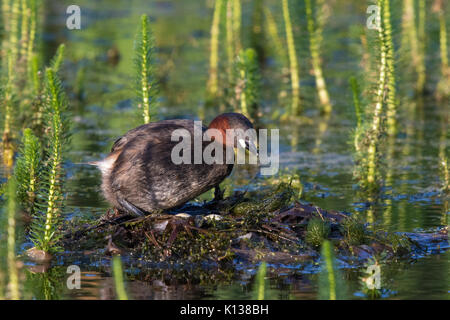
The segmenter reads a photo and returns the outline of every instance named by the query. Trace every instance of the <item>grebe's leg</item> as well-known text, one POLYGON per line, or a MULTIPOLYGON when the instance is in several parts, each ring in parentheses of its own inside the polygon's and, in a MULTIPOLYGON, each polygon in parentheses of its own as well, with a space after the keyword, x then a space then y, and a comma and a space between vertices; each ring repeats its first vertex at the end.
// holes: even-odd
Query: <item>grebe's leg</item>
POLYGON ((119 202, 128 212, 129 213, 136 217, 141 217, 145 216, 145 212, 135 206, 129 202, 125 199, 119 199, 119 202))
POLYGON ((223 198, 225 190, 221 191, 219 185, 217 185, 216 187, 215 185, 214 197, 213 201, 218 201, 223 200, 223 198))

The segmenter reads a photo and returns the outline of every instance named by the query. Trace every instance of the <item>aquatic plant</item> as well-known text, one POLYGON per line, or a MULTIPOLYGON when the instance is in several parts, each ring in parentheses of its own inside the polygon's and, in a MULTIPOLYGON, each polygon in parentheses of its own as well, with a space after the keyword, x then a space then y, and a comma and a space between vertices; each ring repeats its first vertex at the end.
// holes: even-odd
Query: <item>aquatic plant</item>
POLYGON ((357 122, 356 128, 354 136, 354 146, 356 151, 359 152, 360 150, 359 141, 362 133, 363 127, 362 129, 363 121, 363 113, 361 103, 360 94, 361 96, 360 88, 358 82, 356 78, 352 76, 349 81, 351 88, 353 96, 353 103, 354 105, 357 122))
POLYGON ((441 125, 441 131, 439 145, 439 156, 440 166, 442 178, 441 177, 442 183, 442 188, 443 192, 450 192, 450 176, 448 162, 448 150, 447 146, 448 124, 448 115, 443 117, 442 116, 441 125))
POLYGON ((128 296, 125 289, 123 276, 123 272, 121 258, 118 256, 114 256, 112 260, 112 265, 113 275, 116 293, 117 298, 120 300, 128 300, 128 296))
POLYGON ((216 0, 215 3, 213 18, 211 29, 210 59, 209 68, 209 78, 207 86, 207 91, 208 99, 214 100, 218 94, 218 76, 219 46, 220 21, 223 5, 224 5, 223 0, 216 0))
POLYGON ((234 46, 234 41, 233 16, 233 9, 234 3, 230 0, 227 1, 226 22, 226 40, 228 68, 228 72, 229 82, 232 83, 233 81, 233 66, 236 52, 234 46))
POLYGON ((250 33, 249 46, 255 50, 257 54, 259 64, 262 69, 265 63, 266 51, 264 33, 265 26, 264 23, 263 14, 264 0, 253 0, 252 5, 251 26, 250 33))
MULTIPOLYGON (((423 49, 424 49, 419 42, 419 38, 418 33, 416 26, 416 16, 415 9, 414 0, 403 0, 403 9, 404 11, 402 21, 402 48, 405 52, 409 48, 413 65, 414 65, 417 78, 416 83, 416 90, 420 95, 423 91, 425 83, 425 61, 423 49)), ((424 17, 422 12, 418 15, 424 17)), ((424 22, 422 22, 424 26, 424 22)))
POLYGON ((257 55, 255 49, 246 49, 245 51, 241 51, 236 60, 235 73, 235 82, 234 86, 236 104, 235 109, 240 112, 241 112, 250 119, 254 120, 257 118, 258 106, 260 102, 260 96, 261 78, 257 61, 257 55))
POLYGON ((308 222, 306 235, 304 240, 309 244, 315 247, 319 247, 326 240, 330 233, 331 228, 329 223, 319 218, 313 218, 308 222))
POLYGON ((227 0, 233 2, 232 11, 233 29, 234 47, 236 55, 240 51, 242 47, 241 40, 241 33, 242 15, 241 0, 227 0))
POLYGON ((31 269, 25 269, 26 279, 24 283, 24 292, 23 300, 29 300, 35 299, 38 300, 60 300, 63 294, 67 289, 67 266, 52 266, 51 268, 44 267, 45 272, 35 272, 31 269))
MULTIPOLYGON (((11 5, 10 1, 2 1, 1 8, 1 15, 2 13, 1 19, 3 27, 3 30, 2 30, 4 34, 9 34, 10 30, 10 23, 11 9, 11 5)), ((1 49, 4 50, 3 53, 4 55, 8 47, 8 43, 9 37, 2 37, 1 49)), ((4 67, 5 66, 4 61, 5 63, 5 59, 2 59, 2 67, 4 67)))
POLYGON ((387 109, 386 113, 387 123, 387 131, 390 136, 394 136, 396 134, 397 130, 396 126, 397 108, 398 103, 396 93, 395 61, 395 54, 392 33, 391 17, 390 0, 383 0, 381 4, 382 16, 382 30, 384 37, 384 44, 386 48, 386 64, 387 80, 386 84, 387 88, 387 97, 386 101, 387 109))
POLYGON ((288 0, 282 0, 283 16, 284 18, 285 28, 290 66, 289 68, 290 72, 292 93, 292 102, 289 114, 295 116, 299 115, 301 111, 300 92, 300 81, 299 72, 298 61, 294 38, 292 25, 291 20, 288 0))
POLYGON ((265 289, 266 283, 266 279, 267 267, 266 262, 262 262, 258 267, 258 271, 255 278, 254 291, 254 298, 257 300, 265 300, 266 294, 266 287, 265 289))
MULTIPOLYGON (((379 10, 376 17, 378 22, 377 35, 377 39, 371 40, 372 50, 373 74, 377 75, 376 83, 372 83, 371 76, 366 76, 366 91, 372 93, 374 87, 375 91, 365 103, 364 108, 360 98, 361 94, 358 82, 355 77, 350 79, 357 122, 353 143, 356 151, 355 156, 356 160, 359 165, 357 169, 357 175, 361 186, 373 192, 379 188, 378 182, 381 177, 380 170, 380 162, 382 158, 382 149, 384 138, 384 132, 388 131, 389 137, 389 143, 394 143, 393 137, 396 133, 397 104, 395 72, 394 49, 393 45, 390 6, 390 0, 378 0, 379 10)), ((390 151, 394 147, 390 144, 390 151)))
POLYGON ((378 4, 380 8, 377 15, 377 19, 380 24, 378 31, 380 50, 379 72, 379 76, 376 95, 375 98, 375 105, 373 109, 373 116, 372 121, 370 143, 367 151, 368 155, 367 174, 367 183, 372 189, 375 183, 377 171, 377 150, 379 143, 379 137, 380 133, 383 129, 382 124, 383 101, 385 93, 387 66, 387 51, 386 40, 384 32, 383 25, 381 21, 382 1, 378 0, 378 4))
POLYGON ((319 291, 318 295, 319 299, 324 300, 332 300, 345 299, 346 293, 346 289, 341 276, 336 266, 335 259, 333 251, 333 246, 331 242, 327 240, 325 240, 322 245, 321 252, 321 270, 319 276, 319 291))
POLYGON ((226 46, 228 66, 228 77, 229 83, 233 83, 234 69, 233 71, 235 59, 241 50, 241 18, 242 20, 241 4, 240 0, 227 0, 226 15, 226 46))
POLYGON ((277 24, 271 11, 267 6, 263 7, 264 12, 266 27, 267 32, 269 41, 273 46, 275 55, 282 67, 286 67, 287 69, 288 63, 288 59, 286 53, 285 47, 281 38, 279 34, 277 24))
POLYGON ((149 20, 146 15, 142 15, 140 28, 136 37, 134 49, 134 60, 137 78, 136 83, 137 101, 138 107, 142 109, 144 123, 149 123, 153 117, 157 104, 157 93, 158 91, 153 58, 154 60, 155 49, 154 40, 149 25, 149 20))
POLYGON ((66 45, 63 44, 59 45, 55 54, 51 61, 50 66, 54 73, 57 73, 60 69, 63 61, 65 50, 65 46, 66 45))
POLYGON ((37 194, 40 189, 40 174, 42 153, 41 144, 38 138, 34 136, 31 129, 27 128, 23 133, 21 148, 19 150, 19 155, 14 170, 14 176, 17 182, 17 198, 22 207, 27 213, 34 214, 35 204, 37 194))
POLYGON ((21 13, 20 10, 20 1, 12 1, 11 6, 11 12, 9 22, 10 27, 8 47, 7 48, 10 52, 13 63, 17 61, 19 50, 19 46, 20 30, 19 25, 21 13))
MULTIPOLYGON (((359 99, 359 90, 355 80, 351 80, 357 116, 359 123, 355 133, 354 143, 356 152, 356 160, 358 164, 357 171, 357 175, 361 186, 371 191, 376 191, 379 187, 378 181, 381 179, 380 168, 380 162, 382 159, 383 136, 386 131, 386 125, 384 119, 386 115, 384 107, 387 103, 392 103, 393 108, 390 110, 395 111, 395 97, 388 97, 393 93, 395 96, 395 79, 393 73, 393 59, 392 42, 390 38, 390 31, 386 31, 384 20, 382 18, 385 14, 385 10, 389 8, 384 5, 387 0, 379 0, 378 5, 380 9, 377 13, 378 28, 376 29, 377 39, 373 39, 372 59, 374 67, 373 73, 377 76, 376 83, 371 84, 371 77, 366 77, 366 91, 373 92, 373 86, 375 90, 374 94, 371 94, 362 113, 359 99)), ((390 112, 393 124, 391 134, 395 134, 395 116, 390 112)))
POLYGON ((15 115, 17 108, 13 87, 15 78, 13 70, 13 57, 10 51, 7 55, 7 72, 1 76, 2 88, 1 93, 2 97, 1 108, 1 112, 4 116, 3 121, 2 148, 3 154, 3 163, 7 168, 11 168, 13 164, 14 148, 13 140, 14 136, 15 115))
POLYGON ((59 250, 57 243, 60 238, 58 231, 60 221, 64 202, 63 190, 64 180, 64 171, 62 166, 64 151, 69 141, 70 135, 69 131, 70 125, 67 113, 67 101, 59 79, 54 69, 51 67, 46 69, 45 85, 46 91, 46 98, 44 104, 45 110, 47 139, 45 143, 45 160, 46 166, 43 171, 42 176, 42 187, 40 191, 40 198, 45 199, 45 202, 36 204, 39 209, 33 221, 30 234, 33 242, 36 248, 50 253, 59 250))
POLYGON ((19 272, 17 264, 16 252, 17 230, 17 215, 18 211, 16 199, 16 183, 15 179, 9 179, 5 186, 6 188, 5 192, 6 204, 2 209, 0 217, 0 240, 1 238, 0 246, 1 250, 0 265, 0 297, 16 300, 20 299, 20 293, 19 272))
POLYGON ((439 38, 440 50, 441 72, 441 79, 438 84, 437 92, 436 93, 438 98, 450 96, 450 70, 448 58, 447 35, 447 31, 445 13, 445 8, 443 0, 435 0, 432 9, 434 13, 438 15, 439 25, 439 38))
POLYGON ((312 0, 305 0, 306 10, 307 25, 309 36, 309 44, 313 70, 316 82, 316 86, 318 95, 322 110, 322 112, 327 114, 331 112, 332 108, 325 80, 323 74, 321 63, 320 50, 321 41, 322 37, 322 27, 318 24, 316 15, 321 9, 322 1, 317 1, 314 9, 312 0))
MULTIPOLYGON (((27 71, 30 77, 33 81, 34 87, 36 89, 35 79, 37 71, 35 65, 37 64, 38 58, 35 52, 35 46, 36 36, 38 25, 37 19, 38 5, 37 0, 29 0, 30 4, 29 13, 29 31, 28 40, 26 46, 27 67, 27 71)), ((36 90, 35 93, 39 91, 36 90)))
POLYGON ((421 66, 420 73, 418 73, 418 80, 417 80, 419 92, 423 92, 426 82, 426 66, 425 62, 426 52, 426 44, 427 40, 426 35, 426 0, 418 0, 418 4, 417 7, 418 11, 417 28, 417 32, 419 47, 419 55, 421 60, 420 62, 421 66))
POLYGON ((340 227, 341 232, 344 236, 344 238, 348 245, 356 245, 365 244, 367 239, 367 231, 363 223, 359 221, 357 217, 349 216, 342 220, 340 227))

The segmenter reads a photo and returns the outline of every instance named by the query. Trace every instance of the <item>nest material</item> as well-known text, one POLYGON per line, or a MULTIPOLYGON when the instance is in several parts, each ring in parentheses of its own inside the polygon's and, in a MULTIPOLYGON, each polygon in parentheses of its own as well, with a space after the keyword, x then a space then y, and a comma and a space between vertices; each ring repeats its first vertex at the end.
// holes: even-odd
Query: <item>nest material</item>
POLYGON ((332 240, 339 259, 352 263, 362 263, 374 257, 382 257, 386 259, 403 256, 413 256, 418 253, 448 247, 448 230, 444 228, 434 234, 406 233, 389 233, 365 224, 350 214, 324 210, 313 205, 296 201, 292 204, 291 199, 294 193, 289 185, 282 185, 273 192, 259 198, 247 198, 240 192, 226 199, 201 205, 189 205, 169 213, 157 213, 141 218, 135 219, 116 213, 109 212, 93 225, 88 225, 67 234, 65 244, 73 250, 88 250, 104 248, 103 254, 121 254, 135 257, 141 261, 153 262, 163 262, 180 264, 205 263, 221 264, 252 263, 263 261, 276 264, 297 264, 319 258, 320 243, 326 238, 332 240))

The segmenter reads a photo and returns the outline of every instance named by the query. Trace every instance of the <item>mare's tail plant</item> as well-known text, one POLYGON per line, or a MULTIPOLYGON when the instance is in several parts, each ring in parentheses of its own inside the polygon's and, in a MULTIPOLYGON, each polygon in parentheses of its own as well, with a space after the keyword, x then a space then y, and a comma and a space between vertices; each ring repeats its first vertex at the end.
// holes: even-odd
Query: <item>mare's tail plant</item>
POLYGON ((267 267, 266 262, 262 262, 259 267, 256 275, 254 291, 254 299, 259 300, 265 300, 266 298, 266 290, 267 292, 266 285, 266 279, 267 267))
POLYGON ((234 44, 235 54, 236 54, 240 51, 242 46, 241 41, 241 33, 242 17, 242 13, 241 0, 229 0, 227 1, 232 1, 233 5, 232 11, 233 29, 234 44))
POLYGON ((279 34, 277 23, 270 9, 266 6, 264 6, 264 12, 267 34, 271 46, 273 46, 273 50, 276 57, 283 70, 288 67, 288 60, 287 55, 285 50, 285 46, 279 34))
POLYGON ((57 50, 50 64, 50 66, 54 73, 57 73, 60 69, 63 61, 65 50, 65 46, 66 45, 62 44, 57 48, 57 50))
MULTIPOLYGON (((381 149, 384 132, 386 131, 384 118, 385 116, 384 107, 386 103, 386 96, 389 102, 395 103, 395 101, 390 101, 389 95, 395 88, 395 79, 393 88, 388 81, 394 77, 390 70, 394 62, 390 60, 389 53, 392 52, 387 35, 391 32, 385 30, 385 20, 381 19, 384 15, 386 0, 378 0, 378 5, 380 9, 377 13, 377 19, 378 27, 376 30, 377 37, 373 41, 374 44, 373 49, 374 72, 377 76, 376 83, 373 84, 374 89, 368 86, 368 92, 376 91, 371 96, 368 103, 364 108, 364 116, 361 125, 361 121, 354 140, 356 152, 357 163, 359 163, 357 175, 361 186, 369 190, 374 191, 378 189, 378 182, 380 178, 380 164, 382 154, 381 149)), ((360 107, 360 103, 356 101, 355 106, 358 118, 362 119, 358 114, 363 114, 358 110, 360 107)), ((353 83, 354 99, 359 96, 357 86, 353 83)), ((369 79, 369 85, 371 80, 369 79)))
POLYGON ((0 105, 1 107, 1 113, 3 116, 2 151, 3 163, 7 168, 11 168, 13 164, 14 148, 13 140, 14 136, 14 127, 17 110, 17 106, 14 93, 14 82, 15 78, 13 70, 13 58, 11 52, 8 52, 7 57, 7 61, 6 74, 2 74, 1 79, 2 84, 1 91, 1 96, 2 100, 0 105))
POLYGON ((386 98, 387 109, 386 114, 388 135, 393 136, 396 134, 397 130, 396 126, 397 108, 398 103, 396 93, 395 61, 395 55, 392 32, 392 31, 390 1, 391 0, 383 0, 381 3, 382 17, 382 21, 380 21, 384 38, 384 42, 386 53, 386 62, 387 84, 386 82, 387 90, 387 100, 386 98))
POLYGON ((332 108, 322 69, 320 51, 322 36, 322 26, 318 22, 317 14, 321 9, 322 1, 316 1, 316 5, 314 9, 313 4, 313 0, 305 0, 306 7, 307 29, 308 27, 310 52, 312 61, 312 65, 315 78, 317 91, 322 110, 323 113, 328 114, 331 112, 332 108))
POLYGON ((228 79, 230 83, 234 80, 232 76, 233 74, 232 68, 233 70, 233 65, 236 52, 234 47, 235 43, 234 44, 233 13, 233 9, 234 9, 232 1, 228 0, 227 2, 226 17, 226 40, 227 52, 227 56, 228 68, 227 66, 228 79))
MULTIPOLYGON (((58 251, 59 247, 57 245, 60 238, 59 229, 64 202, 63 188, 64 186, 64 179, 63 161, 65 151, 70 139, 69 131, 70 127, 69 119, 67 113, 67 100, 56 72, 59 65, 59 56, 57 55, 52 66, 46 69, 45 76, 45 83, 46 95, 44 107, 47 137, 45 142, 44 159, 45 165, 42 171, 42 184, 39 197, 43 201, 36 204, 38 209, 30 231, 32 241, 37 249, 50 253, 58 251)), ((62 52, 61 48, 58 52, 62 52)))
POLYGON ((114 279, 116 294, 118 300, 128 300, 128 296, 125 289, 123 275, 123 271, 121 259, 119 256, 114 256, 112 260, 113 277, 114 279))
POLYGON ((290 67, 289 66, 290 72, 292 92, 292 99, 291 108, 289 114, 295 116, 299 115, 301 111, 300 92, 300 82, 298 61, 294 38, 293 30, 290 13, 288 0, 282 0, 282 5, 286 36, 287 41, 287 45, 290 67))
POLYGON ((16 183, 15 179, 11 178, 6 184, 6 193, 5 191, 6 204, 2 209, 0 217, 0 247, 1 251, 0 258, 0 298, 6 298, 14 300, 18 300, 20 296, 19 270, 17 265, 16 250, 17 228, 16 224, 17 220, 16 183))
POLYGON ((448 58, 447 35, 447 30, 445 12, 445 8, 443 0, 435 0, 433 6, 433 12, 437 14, 439 22, 439 31, 440 56, 441 66, 441 79, 438 84, 437 95, 438 98, 449 97, 450 95, 450 68, 448 58))
POLYGON ((157 95, 158 91, 154 63, 155 46, 153 36, 150 29, 148 16, 142 14, 141 19, 141 24, 136 38, 134 50, 135 57, 134 59, 137 78, 136 82, 137 100, 137 105, 142 111, 144 123, 148 123, 151 121, 157 107, 157 95))
POLYGON ((209 78, 207 86, 207 97, 209 100, 213 100, 217 98, 218 94, 218 79, 219 57, 219 44, 220 22, 223 8, 224 4, 224 0, 215 0, 215 4, 212 24, 211 29, 210 55, 209 70, 209 78))
MULTIPOLYGON (((425 67, 424 46, 420 42, 418 31, 416 25, 416 17, 415 0, 403 0, 403 7, 402 30, 402 49, 409 49, 412 61, 415 68, 416 78, 416 91, 420 94, 422 93, 425 85, 425 67)), ((424 25, 424 13, 420 11, 419 15, 423 18, 420 19, 420 26, 424 25)), ((422 3, 419 10, 424 10, 424 3, 422 3)), ((423 36, 420 31, 421 37, 423 36)))
POLYGON ((258 65, 256 51, 252 49, 241 51, 236 61, 235 72, 235 82, 234 86, 235 90, 235 109, 241 112, 248 117, 255 120, 258 116, 258 106, 260 102, 260 84, 261 78, 258 65))
POLYGON ((28 128, 24 130, 21 147, 19 150, 19 154, 14 170, 14 176, 17 182, 17 195, 18 201, 21 205, 22 209, 29 214, 34 215, 35 205, 37 194, 40 189, 40 181, 42 153, 41 143, 37 137, 33 134, 31 129, 28 128))
POLYGON ((330 241, 326 240, 322 243, 321 254, 322 263, 321 266, 321 270, 319 276, 319 299, 324 300, 332 300, 345 299, 346 291, 342 278, 335 264, 335 260, 333 250, 333 246, 330 241))
POLYGON ((363 121, 362 116, 363 118, 362 106, 360 97, 361 95, 360 88, 357 80, 355 77, 351 77, 349 81, 351 88, 353 96, 353 103, 354 105, 357 122, 356 128, 354 136, 354 143, 355 151, 358 152, 360 151, 360 146, 359 141, 361 137, 363 128, 362 127, 363 121))

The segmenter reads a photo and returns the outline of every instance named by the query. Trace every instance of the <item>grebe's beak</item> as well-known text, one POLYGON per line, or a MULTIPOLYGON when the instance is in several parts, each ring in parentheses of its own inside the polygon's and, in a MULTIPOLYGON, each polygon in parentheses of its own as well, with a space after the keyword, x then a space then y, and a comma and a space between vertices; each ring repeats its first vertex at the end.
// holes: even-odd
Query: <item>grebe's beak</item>
POLYGON ((258 148, 256 145, 252 140, 248 140, 240 139, 239 142, 242 147, 247 150, 251 153, 257 156, 259 156, 259 153, 258 148))

